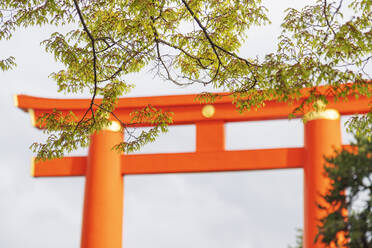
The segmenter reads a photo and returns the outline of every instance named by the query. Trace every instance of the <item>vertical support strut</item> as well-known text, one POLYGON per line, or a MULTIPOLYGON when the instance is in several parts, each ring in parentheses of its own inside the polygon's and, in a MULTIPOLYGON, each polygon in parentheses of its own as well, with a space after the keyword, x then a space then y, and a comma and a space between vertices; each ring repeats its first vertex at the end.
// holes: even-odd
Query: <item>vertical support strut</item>
POLYGON ((123 205, 123 178, 121 174, 120 159, 120 154, 112 149, 114 145, 120 143, 123 139, 123 133, 119 132, 120 128, 112 129, 101 131, 92 135, 91 138, 88 156, 88 163, 86 171, 84 206, 81 243, 82 248, 122 248, 122 227, 123 205))
POLYGON ((224 122, 222 121, 204 121, 196 123, 196 151, 199 152, 220 151, 224 151, 225 141, 224 122))
POLYGON ((324 167, 325 163, 324 156, 329 156, 334 154, 334 150, 341 148, 341 133, 339 115, 337 111, 329 109, 321 112, 312 112, 308 113, 308 117, 305 124, 305 155, 306 153, 304 169, 304 248, 317 248, 326 247, 319 242, 314 243, 315 238, 318 231, 319 219, 325 216, 325 212, 321 211, 317 206, 318 203, 325 205, 325 201, 322 199, 322 195, 325 194, 330 187, 330 180, 324 174, 324 167))

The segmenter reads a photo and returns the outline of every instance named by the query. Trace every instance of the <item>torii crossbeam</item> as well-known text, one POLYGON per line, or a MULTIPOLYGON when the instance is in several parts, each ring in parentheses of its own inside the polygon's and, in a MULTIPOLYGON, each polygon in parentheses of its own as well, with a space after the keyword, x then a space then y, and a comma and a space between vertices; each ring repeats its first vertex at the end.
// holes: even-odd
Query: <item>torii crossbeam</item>
MULTIPOLYGON (((218 99, 213 105, 204 105, 195 101, 195 95, 124 98, 119 100, 115 113, 123 122, 130 122, 129 113, 150 104, 155 107, 174 112, 173 124, 196 124, 196 151, 188 153, 148 154, 144 155, 127 155, 119 154, 111 149, 116 144, 123 140, 123 134, 117 130, 108 129, 92 135, 90 143, 88 157, 68 157, 42 162, 32 163, 32 176, 37 177, 66 176, 86 176, 84 207, 81 243, 81 247, 88 248, 122 248, 123 183, 123 175, 138 174, 228 171, 257 170, 297 168, 304 168, 304 248, 323 247, 320 243, 314 244, 314 238, 317 232, 317 226, 323 213, 318 210, 316 203, 322 202, 320 194, 325 193, 330 184, 329 180, 323 176, 324 155, 333 155, 334 148, 341 148, 341 134, 339 114, 343 115, 368 113, 370 100, 366 97, 355 98, 351 96, 347 97, 347 101, 334 102, 332 97, 328 97, 329 102, 327 111, 313 113, 308 122, 304 123, 305 140, 303 148, 288 148, 226 151, 224 139, 224 123, 240 121, 286 119, 301 99, 291 105, 273 100, 265 102, 265 106, 257 111, 248 111, 240 114, 231 103, 231 99, 227 98, 218 99)), ((37 118, 56 109, 65 113, 72 111, 80 118, 89 106, 90 99, 52 99, 40 98, 23 95, 17 95, 15 99, 18 107, 30 113, 34 125, 37 118)))

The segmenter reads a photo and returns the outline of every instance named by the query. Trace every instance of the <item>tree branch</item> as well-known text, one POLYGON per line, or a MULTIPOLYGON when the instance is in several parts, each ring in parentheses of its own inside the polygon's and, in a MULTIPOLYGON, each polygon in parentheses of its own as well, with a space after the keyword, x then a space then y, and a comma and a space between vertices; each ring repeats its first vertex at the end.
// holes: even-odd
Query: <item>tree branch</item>
POLYGON ((248 66, 257 66, 245 59, 232 52, 228 51, 222 47, 217 44, 213 41, 208 33, 206 28, 197 17, 193 11, 185 0, 182 0, 182 2, 191 15, 203 32, 206 38, 211 45, 214 52, 220 64, 223 65, 223 64, 217 51, 216 48, 227 54, 240 60, 245 62, 248 66))
POLYGON ((97 63, 97 57, 95 47, 95 40, 93 36, 89 30, 86 24, 80 8, 78 4, 77 0, 74 0, 74 2, 75 8, 78 14, 79 18, 84 30, 87 34, 91 42, 93 58, 93 63, 94 81, 94 85, 93 94, 91 98, 90 106, 89 107, 85 113, 82 118, 77 124, 74 131, 74 133, 84 119, 89 111, 91 111, 93 120, 95 123, 95 119, 93 107, 95 99, 97 92, 97 67, 96 69, 97 63))

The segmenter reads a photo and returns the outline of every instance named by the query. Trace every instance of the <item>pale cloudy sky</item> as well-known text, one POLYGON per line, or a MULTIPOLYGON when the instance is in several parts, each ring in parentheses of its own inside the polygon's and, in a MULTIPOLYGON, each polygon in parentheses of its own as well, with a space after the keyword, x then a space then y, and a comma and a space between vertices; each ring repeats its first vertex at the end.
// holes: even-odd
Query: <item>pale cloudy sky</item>
MULTIPOLYGON (((212 247, 216 248, 233 247, 258 248, 273 247, 284 248, 294 243, 296 233, 295 229, 303 225, 303 175, 301 170, 238 172, 190 174, 138 175, 125 177, 124 224, 124 248, 212 247)), ((55 83, 48 78, 49 73, 58 69, 52 56, 44 52, 38 43, 48 37, 53 28, 33 28, 17 32, 12 40, 0 43, 1 58, 11 54, 17 58, 18 67, 14 70, 6 73, 0 72, 0 109, 1 113, 0 132, 0 247, 15 248, 21 247, 40 248, 53 248, 79 247, 84 187, 84 178, 30 178, 30 161, 32 154, 28 148, 31 143, 44 137, 40 131, 31 127, 29 115, 13 107, 12 94, 25 94, 47 97, 67 97, 56 93, 55 83)), ((247 149, 277 147, 298 147, 303 145, 303 127, 300 120, 267 122, 226 123, 226 149, 247 149)), ((274 42, 280 31, 279 24, 286 7, 302 7, 306 1, 285 1, 265 0, 265 4, 269 9, 273 25, 263 28, 250 31, 250 37, 243 49, 245 55, 265 54, 275 49, 274 42)), ((144 147, 143 153, 195 151, 195 126, 173 126, 169 133, 159 138, 157 142, 144 147)), ((149 73, 144 72, 132 77, 137 86, 129 95, 134 96, 196 93, 206 89, 198 87, 180 88, 167 82, 163 82, 153 78, 149 73)), ((350 138, 343 133, 345 143, 350 138)), ((74 154, 85 154, 87 151, 79 151, 74 154)))

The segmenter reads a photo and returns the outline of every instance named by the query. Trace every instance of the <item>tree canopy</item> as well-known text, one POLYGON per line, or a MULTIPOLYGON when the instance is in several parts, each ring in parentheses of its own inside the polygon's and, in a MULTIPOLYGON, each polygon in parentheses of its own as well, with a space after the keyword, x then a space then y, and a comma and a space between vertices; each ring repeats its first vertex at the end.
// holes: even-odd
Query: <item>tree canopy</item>
POLYGON ((336 156, 327 159, 330 164, 325 168, 327 176, 331 179, 332 187, 324 197, 326 203, 331 207, 323 208, 327 213, 325 217, 321 220, 321 225, 319 228, 319 237, 322 243, 327 245, 334 244, 343 244, 343 247, 356 248, 368 248, 372 246, 372 142, 365 138, 357 137, 357 142, 353 145, 351 150, 346 149, 339 151, 336 156), (345 239, 338 234, 342 232, 346 235, 345 239))
MULTIPOLYGON (((89 135, 109 124, 108 115, 113 115, 117 99, 131 89, 132 85, 126 78, 128 74, 139 71, 149 65, 155 75, 181 86, 192 84, 212 85, 229 92, 233 102, 240 111, 262 106, 265 101, 273 99, 290 102, 300 97, 300 90, 304 88, 314 89, 295 111, 302 111, 304 106, 311 105, 317 100, 327 101, 324 93, 318 92, 314 86, 327 85, 333 90, 328 93, 338 99, 350 94, 371 96, 370 77, 367 69, 372 59, 372 4, 370 0, 332 1, 318 0, 300 10, 288 8, 282 24, 282 32, 277 41, 277 51, 261 57, 241 57, 239 50, 247 37, 247 32, 251 27, 269 24, 270 20, 266 9, 259 0, 197 0, 115 0, 111 1, 95 0, 5 0, 0 3, 0 39, 10 39, 13 33, 20 27, 51 25, 72 27, 68 33, 56 32, 41 43, 47 52, 52 53, 57 61, 63 64, 64 68, 50 74, 58 86, 59 91, 78 93, 87 88, 91 93, 91 103, 82 120, 72 116, 62 116, 57 111, 40 118, 39 123, 45 125, 50 136, 45 143, 35 143, 31 146, 40 158, 61 157, 64 153, 88 144, 89 135), (102 103, 97 104, 96 97, 103 97, 102 103)), ((133 114, 133 122, 150 122, 155 125, 150 131, 144 132, 131 142, 124 142, 116 147, 120 150, 131 151, 154 139, 161 132, 167 130, 167 124, 172 123, 170 114, 149 106, 133 114)), ((350 127, 371 136, 372 112, 367 115, 356 117, 350 122, 350 127)), ((15 57, 0 59, 0 70, 8 70, 15 66, 15 57)), ((202 93, 199 98, 204 101, 212 101, 219 95, 211 93, 202 93)), ((119 121, 126 128, 132 124, 119 121)))

